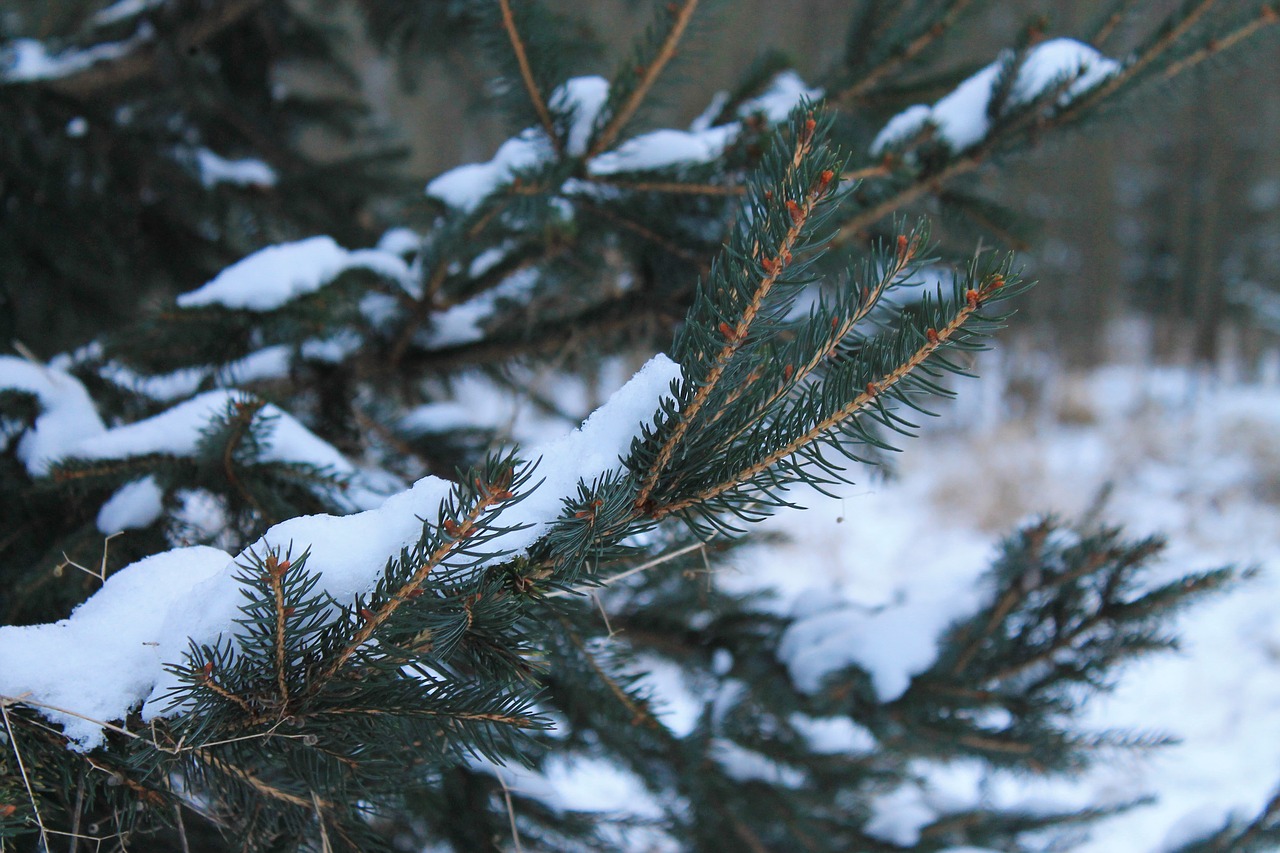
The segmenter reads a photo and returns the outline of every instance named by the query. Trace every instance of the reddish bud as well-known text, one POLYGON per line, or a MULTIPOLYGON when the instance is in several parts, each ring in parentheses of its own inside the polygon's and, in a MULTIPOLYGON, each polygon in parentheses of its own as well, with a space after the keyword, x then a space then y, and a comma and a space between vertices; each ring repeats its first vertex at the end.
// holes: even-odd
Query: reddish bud
POLYGON ((969 289, 966 294, 966 301, 970 309, 976 308, 980 299, 980 295, 978 291, 973 289, 969 289))
POLYGON ((7 818, 13 815, 17 810, 17 806, 10 804, 0 805, 0 819, 7 818))
POLYGON ((366 622, 372 622, 376 617, 375 613, 367 608, 361 608, 359 611, 360 616, 365 619, 366 622))
POLYGON ((726 322, 723 321, 719 323, 718 330, 725 339, 730 342, 736 339, 736 334, 733 328, 726 322))
POLYGON ((823 193, 834 178, 834 174, 833 170, 828 169, 821 172, 817 188, 817 193, 823 193))
POLYGON ((456 539, 459 535, 461 531, 461 527, 454 521, 450 519, 445 519, 443 522, 442 527, 449 536, 456 539))
POLYGON ((784 367, 783 371, 784 381, 789 382, 792 378, 794 374, 794 365, 789 364, 784 367))
POLYGON ((925 333, 927 339, 930 344, 937 344, 939 340, 939 336, 937 332, 934 328, 928 328, 925 333))
POLYGON ((909 255, 910 245, 908 239, 905 235, 898 235, 897 240, 897 254, 899 259, 905 260, 909 255))
POLYGON ((787 200, 785 204, 788 212, 794 224, 798 224, 803 221, 803 213, 799 205, 794 200, 787 200))
POLYGON ((1002 275, 996 274, 992 276, 992 277, 987 287, 988 290, 997 290, 1004 286, 1005 282, 1002 275))
POLYGON ((806 119, 804 127, 804 140, 807 142, 812 136, 816 128, 816 122, 810 113, 810 117, 806 119))
POLYGON ((782 262, 785 264, 789 264, 792 259, 792 254, 787 250, 783 250, 781 257, 782 262))
POLYGON ((878 393, 878 389, 875 383, 869 382, 865 387, 865 391, 868 396, 874 396, 878 393))
POLYGON ((773 275, 777 273, 781 265, 779 260, 775 258, 762 258, 760 262, 763 269, 769 275, 773 275))
POLYGON ((416 588, 411 589, 406 593, 406 597, 410 599, 416 599, 424 594, 424 590, 414 587, 416 588))
POLYGON ((290 606, 282 609, 282 615, 287 618, 292 617, 296 611, 295 607, 290 606))
POLYGON ((772 201, 774 194, 772 190, 766 190, 764 193, 764 197, 765 201, 772 201))
POLYGON ((213 662, 209 660, 202 668, 202 673, 203 679, 207 681, 211 679, 214 668, 213 662))

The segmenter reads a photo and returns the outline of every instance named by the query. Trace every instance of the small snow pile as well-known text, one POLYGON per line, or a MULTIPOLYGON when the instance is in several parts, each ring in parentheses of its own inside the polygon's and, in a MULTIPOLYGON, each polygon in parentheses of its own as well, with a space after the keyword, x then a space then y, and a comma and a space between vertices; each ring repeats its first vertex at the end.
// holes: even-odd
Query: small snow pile
MULTIPOLYGON (((236 624, 244 598, 235 576, 238 564, 271 548, 313 551, 307 567, 321 577, 318 589, 344 602, 375 587, 388 559, 419 541, 424 518, 432 518, 453 487, 449 482, 429 476, 373 509, 342 517, 320 515, 295 518, 278 524, 236 558, 215 549, 169 551, 124 568, 67 619, 52 625, 0 628, 0 694, 60 707, 59 712, 36 705, 48 718, 66 724, 75 748, 91 749, 103 741, 102 721, 119 720, 144 701, 144 718, 153 719, 167 713, 166 693, 178 683, 163 665, 181 661, 191 642, 207 646, 240 630, 236 624), (61 652, 50 656, 53 642, 61 652)), ((650 422, 672 383, 681 377, 680 366, 660 354, 652 359, 577 430, 540 448, 536 478, 542 484, 502 515, 501 524, 519 527, 496 539, 492 548, 516 555, 531 546, 563 512, 562 498, 574 493, 580 480, 590 481, 617 468, 644 424, 650 422)), ((222 391, 203 395, 155 418, 112 431, 82 445, 93 458, 152 451, 183 452, 194 448, 199 423, 229 397, 222 391)), ((327 446, 280 412, 271 453, 282 459, 313 459, 327 446)), ((133 486, 144 498, 146 487, 133 486)))
POLYGON ((596 176, 605 176, 623 172, 651 170, 682 165, 692 165, 708 163, 717 159, 740 132, 740 124, 734 123, 696 131, 662 129, 635 137, 625 142, 616 149, 594 158, 588 165, 589 173, 596 176))
MULTIPOLYGON (((588 165, 589 175, 606 176, 624 172, 643 171, 709 163, 719 158, 727 147, 735 141, 743 128, 739 121, 711 127, 710 109, 692 124, 689 130, 662 129, 634 137, 616 148, 593 159, 588 165)), ((822 97, 823 90, 807 88, 801 78, 792 71, 784 71, 775 76, 759 96, 745 101, 738 107, 737 114, 743 117, 761 113, 771 123, 784 122, 796 106, 806 100, 812 101, 822 97)))
POLYGON ((267 188, 275 186, 278 179, 276 172, 267 164, 254 158, 245 158, 233 160, 225 158, 206 148, 200 148, 195 151, 195 161, 202 184, 208 189, 221 184, 267 188))
POLYGON ((62 724, 67 737, 80 749, 88 750, 103 742, 103 729, 98 720, 119 720, 151 690, 166 661, 157 643, 165 617, 175 604, 190 596, 193 586, 224 571, 232 555, 211 547, 193 547, 164 552, 139 561, 109 577, 101 588, 68 618, 52 624, 18 627, 0 626, 0 695, 42 702, 39 711, 51 721, 62 724))
MULTIPOLYGON (((37 398, 41 410, 30 429, 18 440, 17 457, 34 477, 46 474, 53 463, 71 447, 104 431, 105 427, 83 385, 74 377, 60 370, 14 357, 0 355, 0 391, 15 391, 30 394, 37 398)), ((0 450, 8 448, 8 434, 0 433, 0 450)))
MULTIPOLYGON (((989 107, 993 91, 1007 58, 1001 58, 981 69, 932 106, 916 105, 908 108, 891 119, 872 142, 871 153, 877 154, 920 133, 928 125, 934 128, 938 139, 946 142, 954 151, 962 151, 982 141, 990 129, 989 107)), ((1009 106, 1028 103, 1056 85, 1069 83, 1058 102, 1064 104, 1093 88, 1121 69, 1121 65, 1086 44, 1072 39, 1061 38, 1047 41, 1031 49, 1020 66, 1010 94, 1009 106)))
POLYGON ((464 212, 471 212, 490 195, 513 180, 519 172, 533 169, 550 161, 554 152, 544 132, 539 129, 527 129, 517 136, 504 142, 490 161, 459 166, 438 176, 427 185, 426 194, 464 212))
MULTIPOLYGON (((207 392, 170 408, 153 417, 96 434, 64 450, 61 461, 87 461, 136 457, 154 454, 193 458, 207 430, 234 405, 252 401, 252 397, 241 392, 221 389, 207 392)), ((378 505, 385 497, 360 485, 356 468, 334 448, 275 405, 265 404, 255 418, 261 426, 262 461, 311 466, 343 481, 357 481, 341 493, 342 501, 356 508, 367 508, 378 505)), ((152 479, 150 488, 141 480, 122 486, 99 513, 99 529, 106 534, 129 527, 147 526, 158 517, 159 503, 155 493, 158 488, 152 479), (148 517, 149 509, 157 510, 148 517)))
POLYGON ((431 331, 425 335, 424 346, 435 349, 481 340, 484 335, 483 322, 493 316, 497 307, 504 301, 521 301, 528 296, 540 278, 540 272, 537 268, 529 267, 513 273, 496 286, 466 301, 433 316, 431 331))
POLYGON ((147 476, 131 482, 120 488, 100 509, 96 519, 96 525, 99 531, 107 535, 127 530, 147 527, 162 515, 164 491, 153 476, 147 476))
POLYGON ((569 79, 554 91, 549 102, 550 108, 557 113, 572 117, 566 140, 566 152, 571 156, 580 157, 585 155, 600 113, 607 101, 609 92, 608 81, 598 76, 586 76, 569 79))
MULTIPOLYGON (((502 144, 490 161, 457 167, 438 176, 427 185, 426 195, 440 199, 453 208, 469 213, 498 189, 508 184, 522 171, 535 169, 553 161, 555 152, 543 128, 529 128, 502 144)), ((599 77, 580 77, 568 80, 553 92, 549 101, 550 108, 560 113, 572 115, 567 140, 567 152, 572 156, 582 156, 585 152, 597 118, 608 97, 608 82, 599 77)))
POLYGON ((787 70, 776 74, 765 90, 759 95, 742 103, 738 109, 738 115, 744 117, 754 114, 763 114, 769 122, 776 124, 786 121, 793 109, 803 101, 816 102, 824 96, 824 89, 807 87, 801 77, 793 71, 787 70))
POLYGON ((118 0, 114 3, 94 13, 91 19, 97 26, 107 26, 138 15, 150 9, 160 6, 166 0, 118 0))
POLYGON ((196 290, 180 295, 176 302, 182 308, 192 308, 219 305, 230 308, 264 312, 276 309, 292 300, 319 290, 348 270, 367 269, 402 283, 410 281, 410 270, 402 257, 380 249, 346 250, 328 236, 317 236, 299 241, 271 246, 258 251, 225 269, 212 280, 196 290))
POLYGON ((101 43, 84 49, 71 49, 51 55, 45 44, 36 39, 24 38, 15 39, 0 45, 0 81, 11 82, 25 82, 61 78, 83 71, 100 62, 116 60, 128 55, 140 44, 151 39, 155 32, 148 24, 139 27, 135 35, 124 41, 101 43))
MULTIPOLYGON (((711 127, 708 113, 695 121, 689 130, 661 129, 629 139, 613 150, 599 154, 586 163, 587 174, 601 178, 623 172, 643 171, 709 163, 717 159, 742 131, 740 121, 711 127)), ((469 214, 488 197, 517 177, 521 171, 533 170, 553 162, 556 153, 542 128, 529 128, 503 143, 490 161, 461 166, 441 174, 428 184, 425 194, 440 199, 453 208, 469 214)), ((608 84, 603 78, 591 76, 570 79, 554 91, 547 104, 558 114, 570 116, 565 147, 568 156, 584 157, 608 99, 608 84)), ((823 90, 810 88, 792 71, 778 73, 760 95, 739 105, 739 116, 762 114, 772 123, 784 121, 799 102, 820 98, 823 90)), ((571 180, 564 189, 588 190, 581 182, 571 180)))

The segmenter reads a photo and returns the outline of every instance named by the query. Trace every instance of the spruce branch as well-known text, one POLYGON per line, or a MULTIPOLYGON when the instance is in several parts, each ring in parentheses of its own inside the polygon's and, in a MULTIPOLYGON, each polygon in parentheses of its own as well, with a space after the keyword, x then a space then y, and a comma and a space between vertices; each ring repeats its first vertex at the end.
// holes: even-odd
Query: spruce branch
MULTIPOLYGON (((834 175, 833 170, 826 170, 796 198, 781 199, 792 222, 775 246, 762 256, 758 242, 753 248, 751 261, 758 266, 758 281, 731 323, 722 320, 718 327, 724 343, 707 366, 701 367, 699 385, 691 400, 682 407, 676 425, 660 447, 641 485, 636 498, 637 507, 646 507, 660 478, 667 468, 683 439, 716 389, 730 362, 746 342, 752 327, 765 301, 791 261, 815 208, 831 187, 834 175)), ((798 125, 789 164, 780 186, 787 187, 787 180, 814 149, 816 124, 811 114, 798 125)), ((756 203, 760 210, 770 200, 762 192, 756 203)))
POLYGON ((563 144, 543 95, 533 73, 523 40, 516 25, 509 0, 498 0, 503 28, 506 33, 519 68, 521 78, 532 105, 547 137, 557 154, 561 152, 563 144))
MULTIPOLYGON (((155 72, 162 58, 162 49, 159 43, 154 41, 114 59, 95 63, 80 71, 38 82, 64 95, 81 100, 90 100, 104 90, 124 85, 155 72)), ((181 26, 168 39, 179 52, 197 48, 240 22, 265 4, 267 0, 228 0, 208 8, 206 14, 181 26)))
POLYGON ((514 498, 514 493, 510 491, 516 471, 509 466, 494 482, 477 482, 477 498, 460 520, 446 518, 441 522, 439 543, 417 566, 406 582, 374 609, 364 614, 364 624, 323 669, 312 684, 312 691, 334 677, 345 665, 401 607, 419 596, 431 573, 453 554, 464 549, 469 537, 478 532, 485 515, 493 515, 514 498))
POLYGON ((673 57, 698 5, 699 0, 684 0, 671 13, 671 21, 666 35, 660 44, 655 55, 639 71, 639 79, 635 81, 625 101, 612 112, 608 121, 595 137, 588 148, 587 159, 594 157, 609 148, 622 130, 631 120, 644 101, 653 85, 663 70, 673 57))
POLYGON ((1162 71, 1162 79, 1169 80, 1213 57, 1234 47, 1267 27, 1280 23, 1280 15, 1273 6, 1264 5, 1258 15, 1240 27, 1222 36, 1211 39, 1202 47, 1173 63, 1162 71))
MULTIPOLYGON (((830 95, 833 101, 857 100, 863 98, 886 78, 910 63, 947 32, 965 10, 972 4, 972 0, 948 0, 938 16, 925 29, 878 64, 865 72, 857 81, 830 95)), ((900 9, 906 8, 904 4, 900 9)))

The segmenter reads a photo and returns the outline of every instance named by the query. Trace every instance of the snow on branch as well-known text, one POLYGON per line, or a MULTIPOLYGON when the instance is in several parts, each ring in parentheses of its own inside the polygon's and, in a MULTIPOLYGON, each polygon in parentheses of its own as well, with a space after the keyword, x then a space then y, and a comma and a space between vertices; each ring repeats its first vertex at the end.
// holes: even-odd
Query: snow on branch
MULTIPOLYGON (((603 177, 625 172, 650 171, 715 162, 743 131, 740 120, 713 126, 704 120, 695 122, 688 130, 660 129, 634 137, 610 149, 591 155, 586 148, 609 94, 609 84, 601 77, 589 76, 569 79, 554 91, 548 103, 557 113, 569 117, 566 152, 571 157, 586 157, 585 172, 592 177, 603 177)), ((440 174, 427 185, 425 193, 466 214, 473 211, 487 198, 514 181, 523 172, 538 170, 555 162, 558 154, 542 128, 528 128, 502 144, 490 161, 460 166, 440 174)), ((793 71, 785 71, 776 75, 761 94, 738 105, 737 114, 741 117, 759 115, 774 124, 785 121, 798 103, 820 99, 824 90, 808 87, 793 71)), ((582 182, 571 179, 560 189, 567 195, 583 188, 582 182)))
MULTIPOLYGON (((890 120, 872 142, 871 153, 876 154, 909 140, 931 125, 937 137, 956 151, 962 151, 982 141, 991 129, 990 105, 993 94, 1012 54, 1006 51, 1000 58, 978 71, 933 105, 917 105, 907 108, 890 120)), ((1103 55, 1087 44, 1068 38, 1047 41, 1029 50, 1018 71, 1010 93, 1008 107, 1030 103, 1058 84, 1066 86, 1059 103, 1064 105, 1093 88, 1121 69, 1120 63, 1103 55)))
MULTIPOLYGON (((236 557, 214 548, 188 548, 164 552, 121 569, 68 618, 55 624, 0 627, 0 695, 27 698, 47 719, 62 724, 73 748, 88 751, 104 742, 102 723, 121 719, 145 702, 144 717, 151 719, 174 714, 165 697, 180 682, 164 665, 179 663, 192 645, 209 646, 238 634, 244 597, 235 576, 254 555, 310 549, 307 569, 319 578, 319 589, 341 603, 374 589, 390 560, 420 541, 424 524, 450 496, 455 484, 429 475, 374 509, 347 516, 313 515, 284 520, 236 557)), ((504 531, 492 540, 492 550, 507 559, 531 547, 564 512, 564 499, 576 493, 577 486, 620 468, 634 440, 651 421, 681 374, 680 365, 658 354, 574 432, 538 449, 535 487, 503 515, 504 531)), ((225 402, 227 391, 206 394, 157 418, 105 433, 87 449, 99 456, 129 453, 165 445, 171 453, 188 450, 193 426, 218 395, 225 402)), ((299 428, 288 432, 275 452, 283 457, 310 456, 315 449, 299 428)))
POLYGON ((196 290, 179 296, 176 301, 181 308, 194 308, 214 305, 261 312, 274 310, 291 301, 319 290, 348 270, 367 269, 406 285, 411 277, 410 268, 398 254, 378 249, 346 250, 328 236, 317 236, 299 241, 271 246, 254 253, 225 269, 209 282, 196 290))

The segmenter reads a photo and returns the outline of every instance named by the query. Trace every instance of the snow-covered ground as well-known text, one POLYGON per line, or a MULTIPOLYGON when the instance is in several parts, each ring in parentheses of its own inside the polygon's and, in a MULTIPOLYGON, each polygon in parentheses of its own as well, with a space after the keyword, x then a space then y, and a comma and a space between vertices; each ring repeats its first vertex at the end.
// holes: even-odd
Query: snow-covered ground
MULTIPOLYGON (((1078 780, 1051 783, 984 775, 980 767, 959 765, 929 773, 922 789, 891 793, 882 804, 883 834, 903 841, 940 813, 978 803, 1102 804, 1155 795, 1155 802, 1099 824, 1084 851, 1159 851, 1218 826, 1231 814, 1255 816, 1280 782, 1280 525, 1280 386, 1227 382, 1183 370, 1111 366, 1078 375, 989 353, 980 367, 981 380, 961 384, 959 402, 917 440, 903 440, 896 478, 845 487, 840 501, 813 494, 807 511, 785 511, 765 523, 765 528, 791 536, 790 544, 759 546, 739 554, 718 581, 731 589, 771 585, 783 592, 779 607, 819 615, 841 605, 874 614, 889 631, 900 622, 940 626, 972 597, 972 581, 990 561, 998 538, 1035 513, 1080 518, 1109 487, 1102 520, 1124 526, 1132 538, 1162 532, 1170 541, 1160 569, 1172 573, 1231 565, 1260 568, 1257 576, 1185 613, 1177 624, 1184 650, 1128 666, 1114 692, 1091 701, 1085 718, 1089 726, 1172 733, 1181 743, 1146 755, 1113 756, 1078 780)), ((928 647, 877 652, 873 647, 848 656, 871 672, 882 695, 928 664, 928 647)))

